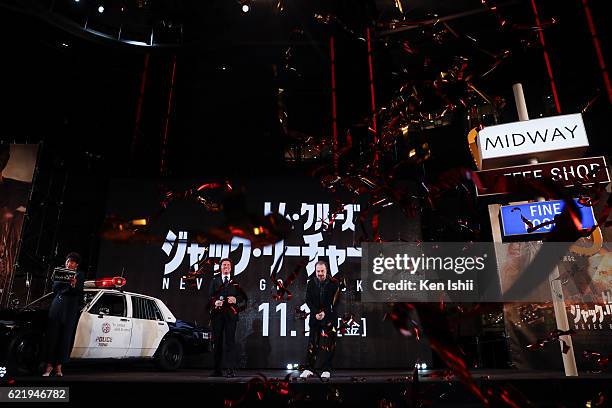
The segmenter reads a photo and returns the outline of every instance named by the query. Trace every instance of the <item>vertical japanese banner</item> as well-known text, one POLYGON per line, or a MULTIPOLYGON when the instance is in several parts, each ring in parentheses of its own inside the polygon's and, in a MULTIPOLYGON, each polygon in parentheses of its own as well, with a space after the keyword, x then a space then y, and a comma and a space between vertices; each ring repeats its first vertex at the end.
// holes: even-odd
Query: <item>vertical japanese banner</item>
MULTIPOLYGON (((346 282, 346 289, 341 293, 338 314, 351 313, 355 318, 339 337, 334 364, 338 368, 366 367, 412 368, 416 359, 430 363, 432 355, 423 343, 400 335, 388 321, 383 321, 387 305, 361 302, 361 240, 371 238, 372 231, 363 232, 361 225, 371 230, 369 216, 362 220, 364 205, 350 196, 330 195, 315 179, 279 177, 263 179, 233 180, 234 187, 245 189, 248 212, 262 216, 271 212, 282 214, 293 224, 293 230, 284 240, 271 245, 257 247, 246 239, 234 236, 224 242, 203 242, 196 237, 210 237, 210 229, 224 225, 223 213, 207 211, 204 205, 195 201, 176 200, 152 222, 149 232, 155 243, 102 241, 97 276, 111 276, 123 272, 127 280, 126 290, 154 296, 163 300, 179 319, 190 320, 202 325, 208 325, 208 289, 212 273, 190 280, 183 278, 205 253, 215 262, 227 256, 235 262, 235 278, 249 297, 247 309, 241 313, 236 335, 240 351, 241 366, 253 368, 283 368, 290 364, 304 362, 309 321, 301 319, 296 311, 309 312, 304 300, 307 279, 313 276, 316 260, 328 262, 332 277, 346 282), (289 287, 293 297, 278 300, 273 298, 276 290, 270 278, 273 267, 278 263, 278 276, 283 279, 296 273, 296 278, 289 287)), ((123 219, 138 219, 159 212, 161 187, 155 183, 132 180, 119 180, 113 184, 107 214, 123 219)), ((390 207, 380 214, 379 228, 382 238, 415 241, 421 236, 419 218, 408 219, 397 209, 390 207)), ((198 184, 186 181, 164 186, 175 191, 183 191, 198 184)))
POLYGON ((0 307, 6 307, 9 300, 15 262, 18 255, 24 218, 28 205, 37 158, 38 150, 38 145, 28 144, 0 144, 0 285, 0 307))
MULTIPOLYGON (((582 238, 563 257, 558 266, 572 338, 576 360, 579 371, 606 369, 601 364, 604 360, 598 360, 599 356, 608 356, 612 351, 612 344, 609 339, 612 334, 612 247, 610 243, 612 228, 602 228, 603 242, 598 243, 591 239, 582 238)), ((555 338, 556 324, 552 302, 540 303, 508 303, 504 305, 504 316, 512 364, 518 369, 561 369, 562 362, 559 358, 560 343, 555 338)), ((533 260, 534 255, 530 249, 531 242, 508 244, 508 253, 500 264, 500 283, 503 289, 510 287, 517 277, 517 273, 533 260)), ((599 207, 593 208, 595 214, 600 214, 607 197, 602 197, 599 207)), ((538 290, 548 290, 548 281, 544 281, 538 290)))

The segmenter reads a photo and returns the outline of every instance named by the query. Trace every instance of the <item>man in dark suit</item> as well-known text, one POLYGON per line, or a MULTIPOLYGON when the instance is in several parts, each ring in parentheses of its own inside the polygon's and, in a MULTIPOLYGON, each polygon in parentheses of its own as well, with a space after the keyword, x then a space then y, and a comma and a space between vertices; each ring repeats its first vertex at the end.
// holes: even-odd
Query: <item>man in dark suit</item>
POLYGON ((233 276, 233 262, 226 258, 221 260, 220 265, 220 273, 213 277, 209 289, 209 303, 211 315, 211 322, 213 333, 214 361, 214 367, 213 376, 221 376, 222 361, 225 357, 226 377, 235 377, 236 360, 235 343, 235 333, 240 311, 246 301, 246 296, 236 281, 233 276))
POLYGON ((309 338, 307 352, 307 359, 305 368, 300 377, 307 378, 314 375, 313 370, 314 370, 317 357, 324 348, 326 352, 321 367, 322 369, 321 378, 325 379, 329 379, 330 375, 331 365, 335 347, 335 330, 337 319, 337 313, 336 309, 338 298, 340 291, 340 286, 337 280, 329 276, 327 265, 324 261, 320 261, 315 264, 315 276, 308 281, 306 291, 306 303, 310 311, 309 326, 309 338))
POLYGON ((55 376, 63 376, 62 369, 62 364, 68 360, 72 348, 76 326, 78 322, 80 308, 83 297, 84 278, 84 274, 77 269, 81 259, 78 253, 72 252, 67 255, 65 263, 66 268, 77 272, 75 276, 71 278, 69 282, 54 282, 53 287, 54 297, 49 311, 46 335, 46 359, 47 365, 43 376, 49 376, 52 372, 55 366, 55 376))

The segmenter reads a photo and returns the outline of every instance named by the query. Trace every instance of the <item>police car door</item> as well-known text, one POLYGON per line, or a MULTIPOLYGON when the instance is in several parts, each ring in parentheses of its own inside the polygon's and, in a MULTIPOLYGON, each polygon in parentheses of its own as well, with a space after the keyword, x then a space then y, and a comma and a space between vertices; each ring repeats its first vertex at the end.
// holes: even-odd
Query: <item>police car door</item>
POLYGON ((122 293, 102 292, 100 296, 96 299, 88 309, 82 312, 79 321, 71 358, 124 358, 130 343, 132 328, 132 322, 128 315, 126 295, 122 293))
POLYGON ((164 317, 156 303, 155 299, 130 294, 129 297, 131 299, 133 327, 131 340, 129 349, 127 353, 127 357, 152 357, 156 351, 162 339, 169 330, 168 324, 165 322, 164 317))

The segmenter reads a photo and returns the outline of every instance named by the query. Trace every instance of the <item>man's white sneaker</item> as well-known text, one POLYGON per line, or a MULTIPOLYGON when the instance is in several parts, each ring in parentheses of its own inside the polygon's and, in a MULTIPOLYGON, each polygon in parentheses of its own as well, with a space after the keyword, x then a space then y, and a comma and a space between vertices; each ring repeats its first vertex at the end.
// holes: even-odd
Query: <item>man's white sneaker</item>
POLYGON ((314 376, 314 373, 311 371, 306 369, 300 374, 300 378, 308 378, 314 376))
POLYGON ((329 379, 330 377, 330 372, 328 371, 324 371, 323 373, 322 371, 321 378, 324 379, 329 379))

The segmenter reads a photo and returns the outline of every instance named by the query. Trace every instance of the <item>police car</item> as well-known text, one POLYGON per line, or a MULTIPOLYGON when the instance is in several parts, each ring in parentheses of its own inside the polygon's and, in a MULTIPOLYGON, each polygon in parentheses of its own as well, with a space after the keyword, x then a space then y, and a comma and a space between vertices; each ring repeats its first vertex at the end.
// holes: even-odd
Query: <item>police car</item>
MULTIPOLYGON (((161 369, 167 371, 174 370, 180 367, 185 355, 202 353, 210 351, 211 331, 177 319, 162 301, 153 297, 121 290, 127 281, 121 277, 114 277, 85 282, 84 295, 84 306, 80 314, 70 357, 71 361, 87 359, 151 359, 161 369)), ((30 305, 23 310, 7 310, 0 313, 0 353, 5 352, 0 360, 19 373, 35 371, 40 363, 47 312, 44 308, 34 308, 30 305)))

